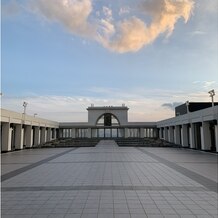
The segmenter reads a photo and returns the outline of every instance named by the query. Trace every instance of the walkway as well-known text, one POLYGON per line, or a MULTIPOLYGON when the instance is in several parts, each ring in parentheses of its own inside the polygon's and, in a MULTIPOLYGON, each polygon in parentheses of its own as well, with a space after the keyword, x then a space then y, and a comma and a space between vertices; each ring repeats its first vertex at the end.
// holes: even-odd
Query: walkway
POLYGON ((190 150, 171 148, 142 148, 118 147, 114 141, 101 141, 96 147, 90 148, 66 148, 25 150, 9 153, 2 154, 2 217, 30 218, 78 218, 142 218, 151 217, 156 218, 167 217, 172 218, 180 217, 184 218, 199 217, 203 218, 212 217, 217 217, 217 206, 218 202, 217 193, 217 155, 190 150))

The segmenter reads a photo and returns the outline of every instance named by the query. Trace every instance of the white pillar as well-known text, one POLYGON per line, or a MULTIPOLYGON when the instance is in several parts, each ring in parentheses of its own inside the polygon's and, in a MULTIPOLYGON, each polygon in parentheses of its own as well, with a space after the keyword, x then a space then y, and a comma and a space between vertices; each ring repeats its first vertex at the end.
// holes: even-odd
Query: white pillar
POLYGON ((45 142, 47 142, 47 128, 45 126, 45 142))
POLYGON ((128 132, 128 128, 125 128, 124 131, 125 131, 124 134, 125 138, 128 138, 129 136, 128 132))
POLYGON ((144 138, 144 128, 140 128, 140 138, 144 138))
POLYGON ((23 149, 23 142, 24 132, 21 124, 17 125, 15 125, 15 149, 19 150, 22 149, 23 149))
POLYGON ((76 133, 75 128, 72 128, 72 138, 75 138, 76 137, 76 133))
POLYGON ((174 143, 174 131, 172 126, 170 126, 169 129, 169 142, 174 143))
POLYGON ((216 147, 216 152, 218 152, 218 122, 215 126, 215 133, 216 147))
POLYGON ((167 141, 168 141, 168 131, 167 127, 164 127, 164 140, 167 141))
POLYGON ((169 143, 170 141, 170 127, 168 127, 167 130, 167 137, 169 143))
POLYGON ((194 149, 195 147, 196 149, 195 136, 195 124, 191 123, 191 125, 189 129, 190 143, 190 148, 194 149))
POLYGON ((154 138, 154 129, 152 128, 150 129, 151 135, 151 137, 154 138))
POLYGON ((34 129, 34 146, 36 146, 40 144, 40 131, 39 126, 35 126, 34 129))
POLYGON ((91 138, 91 128, 88 128, 88 136, 86 137, 91 138))
POLYGON ((10 127, 10 123, 2 123, 2 151, 11 151, 11 139, 12 129, 10 127))
POLYGON ((175 140, 175 144, 176 144, 180 145, 181 141, 180 143, 180 126, 175 126, 175 136, 174 134, 175 140))
POLYGON ((150 139, 151 137, 151 128, 148 129, 148 135, 150 139))
POLYGON ((48 128, 47 131, 47 140, 48 142, 51 141, 51 128, 48 128))
POLYGON ((181 139, 182 143, 183 148, 184 147, 188 147, 188 125, 187 124, 183 124, 182 127, 182 131, 181 129, 182 135, 182 141, 181 139))
POLYGON ((28 148, 32 147, 33 143, 33 131, 32 126, 26 126, 24 131, 25 131, 26 140, 25 144, 26 142, 26 147, 28 148))
POLYGON ((210 150, 211 148, 211 138, 209 122, 202 122, 201 131, 201 138, 202 146, 202 150, 210 150))
POLYGON ((46 128, 44 127, 41 128, 41 133, 40 144, 44 144, 46 141, 46 128))

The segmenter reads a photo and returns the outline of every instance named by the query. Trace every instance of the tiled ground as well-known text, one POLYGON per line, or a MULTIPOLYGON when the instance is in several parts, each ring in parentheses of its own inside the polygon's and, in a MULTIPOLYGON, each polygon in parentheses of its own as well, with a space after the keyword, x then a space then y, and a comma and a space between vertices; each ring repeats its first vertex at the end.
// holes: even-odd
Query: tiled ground
POLYGON ((211 217, 217 217, 218 212, 217 209, 218 200, 217 195, 217 155, 188 150, 168 148, 139 148, 119 147, 112 141, 101 141, 101 143, 94 148, 75 148, 45 149, 25 150, 17 152, 2 154, 2 218, 14 217, 19 218, 42 217, 56 217, 105 218, 109 217, 138 218, 155 217, 153 218, 166 217, 185 217, 183 218, 200 217, 204 218, 211 217))

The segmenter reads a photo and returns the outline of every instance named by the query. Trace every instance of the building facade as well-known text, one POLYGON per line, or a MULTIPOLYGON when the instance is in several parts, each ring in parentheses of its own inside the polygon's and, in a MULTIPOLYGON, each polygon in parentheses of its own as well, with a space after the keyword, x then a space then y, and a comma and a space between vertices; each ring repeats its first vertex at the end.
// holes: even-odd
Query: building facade
POLYGON ((111 106, 97 107, 93 106, 87 108, 88 114, 88 122, 56 122, 10 111, 1 109, 1 151, 5 152, 27 148, 37 147, 40 144, 59 138, 108 138, 144 138, 148 137, 155 138, 159 138, 164 140, 187 148, 214 151, 218 152, 218 106, 209 107, 204 109, 196 110, 192 112, 187 109, 187 113, 168 119, 157 122, 128 122, 128 112, 129 108, 124 105, 120 106, 111 106))
POLYGON ((60 123, 60 137, 67 138, 67 137, 78 138, 121 138, 136 137, 140 138, 147 137, 158 137, 157 133, 158 134, 155 122, 128 122, 128 112, 129 108, 124 105, 122 106, 112 106, 96 107, 92 106, 87 108, 88 114, 88 122, 79 123, 69 122, 60 123))

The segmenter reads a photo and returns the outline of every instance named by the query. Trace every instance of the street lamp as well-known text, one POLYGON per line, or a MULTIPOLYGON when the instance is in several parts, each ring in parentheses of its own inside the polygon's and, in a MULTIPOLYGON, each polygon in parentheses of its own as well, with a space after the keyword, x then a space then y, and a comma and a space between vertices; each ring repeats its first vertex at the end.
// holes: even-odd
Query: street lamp
POLYGON ((26 108, 28 104, 28 103, 24 101, 23 104, 24 110, 23 114, 26 114, 26 108))
POLYGON ((189 113, 189 103, 190 105, 189 101, 186 101, 187 113, 189 113))
POLYGON ((214 99, 215 93, 214 89, 212 90, 211 90, 208 92, 210 95, 212 103, 212 107, 214 107, 214 99))

